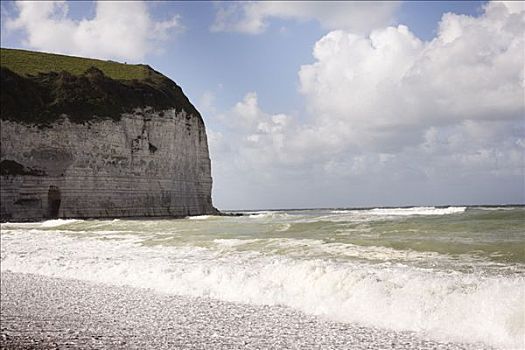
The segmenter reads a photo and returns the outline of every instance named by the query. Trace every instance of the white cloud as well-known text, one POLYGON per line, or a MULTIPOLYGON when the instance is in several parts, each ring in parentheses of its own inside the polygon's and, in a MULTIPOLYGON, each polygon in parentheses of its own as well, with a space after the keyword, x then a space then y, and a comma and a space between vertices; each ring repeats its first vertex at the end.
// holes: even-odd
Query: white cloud
POLYGON ((263 111, 259 107, 256 93, 246 93, 242 101, 238 102, 230 111, 217 117, 225 128, 225 132, 215 136, 210 142, 211 149, 220 149, 228 151, 228 154, 217 154, 218 157, 226 161, 230 160, 237 161, 239 165, 250 169, 259 167, 264 164, 272 167, 276 161, 286 162, 286 157, 291 154, 283 150, 286 133, 299 126, 293 123, 292 117, 284 114, 270 114, 263 111), (242 153, 242 157, 237 156, 242 153))
POLYGON ((405 146, 420 141, 414 135, 421 135, 425 128, 459 123, 465 120, 515 120, 524 116, 524 70, 525 54, 523 13, 511 13, 501 4, 489 4, 486 9, 486 13, 478 18, 457 15, 449 13, 443 16, 436 39, 429 42, 421 42, 406 26, 391 27, 375 30, 368 36, 357 35, 343 31, 333 31, 317 42, 314 49, 315 64, 302 66, 299 74, 301 91, 306 98, 310 112, 315 116, 315 125, 335 124, 334 133, 348 137, 350 143, 387 148, 405 146))
POLYGON ((183 28, 177 15, 165 21, 156 21, 152 19, 145 2, 139 1, 126 2, 116 1, 100 1, 96 3, 95 15, 92 19, 72 20, 68 13, 68 3, 64 1, 17 1, 16 6, 19 12, 15 18, 9 18, 6 23, 6 29, 11 30, 22 30, 26 35, 24 44, 30 48, 57 53, 72 54, 90 57, 141 60, 147 53, 156 52, 160 49, 159 43, 169 38, 169 34, 174 31, 179 31, 183 28))
POLYGON ((479 18, 448 13, 443 16, 436 38, 428 42, 421 41, 406 26, 388 27, 374 30, 368 35, 356 34, 341 30, 331 31, 314 45, 314 64, 302 66, 299 72, 300 92, 304 95, 308 110, 306 118, 266 112, 259 106, 256 93, 249 93, 229 111, 219 118, 225 128, 219 143, 211 145, 217 189, 221 187, 221 179, 228 178, 234 185, 227 190, 238 189, 244 194, 236 198, 236 206, 245 207, 348 205, 442 204, 472 202, 525 202, 523 183, 525 144, 525 75, 525 11, 518 6, 507 7, 505 3, 488 3, 479 18), (274 205, 275 197, 281 201, 274 205))
POLYGON ((302 1, 256 1, 250 2, 220 4, 217 11, 215 21, 211 27, 211 31, 233 31, 251 34, 256 34, 264 32, 268 26, 268 18, 291 19, 300 21, 317 20, 325 29, 346 29, 358 32, 367 32, 371 29, 389 24, 392 20, 392 16, 399 6, 399 3, 390 1, 382 2, 374 2, 302 1))

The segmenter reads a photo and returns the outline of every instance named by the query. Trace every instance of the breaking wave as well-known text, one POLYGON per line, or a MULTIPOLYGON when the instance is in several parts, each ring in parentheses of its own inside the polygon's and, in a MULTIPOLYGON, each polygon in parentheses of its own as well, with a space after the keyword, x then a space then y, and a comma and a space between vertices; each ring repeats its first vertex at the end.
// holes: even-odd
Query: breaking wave
POLYGON ((215 217, 211 215, 200 215, 198 216, 193 216, 187 217, 187 219, 192 220, 205 220, 215 217))
POLYGON ((285 213, 278 211, 262 211, 258 212, 249 212, 247 213, 250 219, 267 219, 286 218, 290 216, 286 213, 285 213))
POLYGON ((460 213, 465 212, 466 207, 449 207, 445 208, 427 207, 416 207, 412 208, 378 208, 370 210, 369 213, 376 215, 395 216, 425 215, 446 215, 460 213))
MULTIPOLYGON (((109 242, 94 238, 80 238, 43 230, 36 234, 17 230, 2 235, 2 271, 29 273, 152 289, 166 293, 213 298, 236 302, 287 306, 342 322, 351 322, 403 331, 416 331, 436 339, 475 342, 479 341, 501 347, 518 348, 523 345, 525 330, 525 311, 523 307, 525 296, 525 280, 523 276, 486 276, 479 274, 439 271, 400 264, 373 264, 317 259, 296 258, 292 255, 270 256, 256 251, 228 250, 191 246, 145 246, 132 239, 109 242)), ((216 239, 215 244, 224 247, 233 247, 245 244, 255 244, 258 240, 216 239)), ((317 248, 321 243, 314 240, 297 242, 275 240, 278 245, 310 245, 317 248)))
POLYGON ((412 207, 408 208, 378 208, 362 210, 334 210, 330 212, 333 214, 368 214, 378 216, 401 216, 424 215, 444 215, 460 213, 465 212, 467 208, 465 207, 447 207, 443 208, 429 207, 412 207))

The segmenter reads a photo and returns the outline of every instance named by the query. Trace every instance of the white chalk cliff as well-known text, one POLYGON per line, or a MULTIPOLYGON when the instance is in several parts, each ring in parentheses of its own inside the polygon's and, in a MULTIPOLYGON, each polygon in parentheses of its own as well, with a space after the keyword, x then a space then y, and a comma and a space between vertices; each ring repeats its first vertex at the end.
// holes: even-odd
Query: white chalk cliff
POLYGON ((170 108, 134 107, 115 118, 85 118, 80 122, 75 119, 74 113, 60 115, 44 125, 16 119, 16 103, 1 119, 1 167, 0 186, 1 204, 0 215, 2 221, 42 220, 48 218, 100 218, 201 215, 218 213, 212 204, 211 194, 212 184, 211 170, 205 126, 201 116, 176 107, 170 108))

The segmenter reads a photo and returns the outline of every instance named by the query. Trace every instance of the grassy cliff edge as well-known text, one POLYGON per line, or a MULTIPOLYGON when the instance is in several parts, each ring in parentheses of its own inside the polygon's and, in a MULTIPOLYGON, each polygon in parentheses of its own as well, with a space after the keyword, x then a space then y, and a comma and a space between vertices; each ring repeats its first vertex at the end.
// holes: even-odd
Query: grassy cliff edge
POLYGON ((178 85, 168 78, 146 65, 136 65, 93 59, 13 49, 1 48, 0 53, 0 79, 1 85, 0 102, 1 108, 0 115, 1 119, 41 125, 48 125, 65 114, 69 116, 71 121, 81 123, 92 119, 105 118, 119 120, 122 113, 130 112, 137 108, 151 107, 155 110, 176 109, 200 118, 200 114, 191 103, 178 85))

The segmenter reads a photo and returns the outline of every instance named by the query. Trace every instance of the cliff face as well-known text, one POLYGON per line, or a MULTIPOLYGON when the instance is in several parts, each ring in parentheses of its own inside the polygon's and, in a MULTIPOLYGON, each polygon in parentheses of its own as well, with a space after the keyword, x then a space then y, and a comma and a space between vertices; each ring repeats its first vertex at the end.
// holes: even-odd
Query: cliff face
POLYGON ((202 118, 175 83, 152 70, 146 79, 128 81, 109 78, 99 69, 94 67, 77 76, 68 72, 50 72, 27 76, 15 72, 5 66, 2 59, 2 90, 0 171, 1 219, 5 221, 39 220, 47 218, 86 218, 199 215, 216 213, 211 200, 212 182, 206 132, 202 118))

